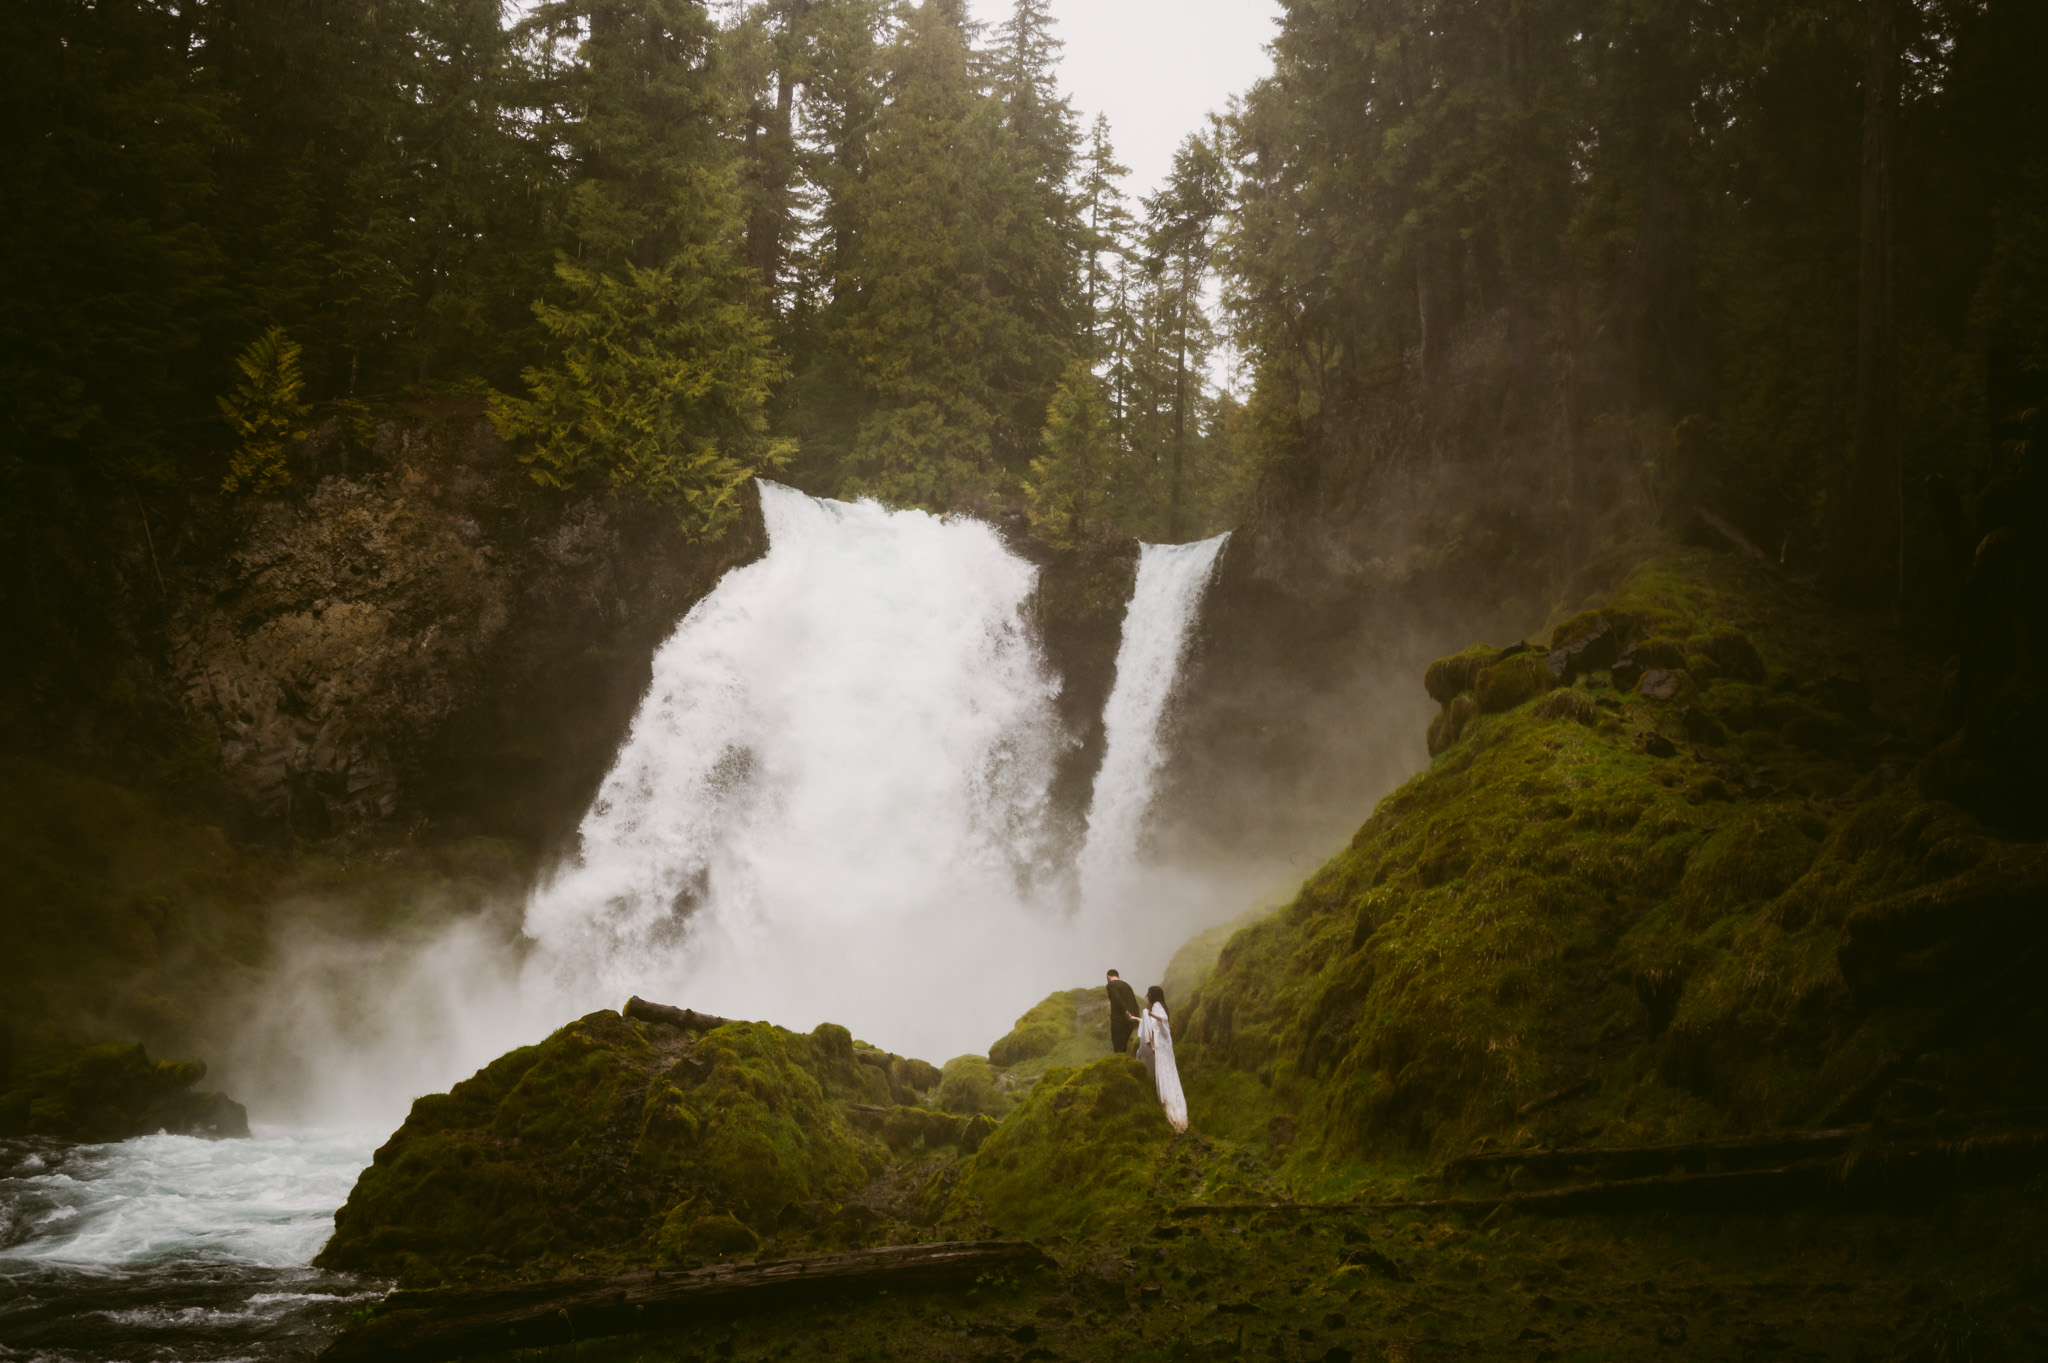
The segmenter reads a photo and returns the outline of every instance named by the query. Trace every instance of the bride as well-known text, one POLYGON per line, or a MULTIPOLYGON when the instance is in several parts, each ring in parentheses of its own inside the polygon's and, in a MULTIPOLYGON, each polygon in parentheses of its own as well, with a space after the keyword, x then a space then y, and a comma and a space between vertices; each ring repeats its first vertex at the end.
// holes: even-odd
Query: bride
POLYGON ((1186 1132, 1188 1125, 1187 1107, 1175 1065, 1171 1032, 1163 989, 1156 984, 1147 991, 1145 1014, 1139 1018, 1139 1057, 1152 1077, 1164 1112, 1176 1132, 1186 1132))

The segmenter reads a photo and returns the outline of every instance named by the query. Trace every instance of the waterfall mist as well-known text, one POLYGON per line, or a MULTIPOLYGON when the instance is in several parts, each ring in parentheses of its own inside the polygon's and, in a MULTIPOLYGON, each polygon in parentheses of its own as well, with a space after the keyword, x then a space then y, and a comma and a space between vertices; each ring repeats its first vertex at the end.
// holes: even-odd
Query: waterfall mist
POLYGON ((1257 867, 1238 878, 1147 864, 1142 850, 1172 691, 1223 536, 1191 546, 1144 546, 1105 715, 1107 745, 1079 856, 1048 795, 1059 756, 1073 742, 1053 707, 1059 685, 1028 620, 1038 573, 982 521, 823 500, 763 483, 768 554, 730 573, 689 612, 654 658, 652 683, 566 857, 529 895, 517 933, 466 922, 423 944, 350 943, 303 930, 278 944, 281 962, 240 1033, 233 1069, 256 1077, 257 1095, 303 1120, 394 1119, 408 1102, 591 1009, 619 1007, 630 994, 801 1029, 834 1020, 880 1046, 935 1060, 985 1048, 1046 992, 1096 980, 1109 964, 1148 982, 1187 936, 1237 913, 1266 883, 1257 867))

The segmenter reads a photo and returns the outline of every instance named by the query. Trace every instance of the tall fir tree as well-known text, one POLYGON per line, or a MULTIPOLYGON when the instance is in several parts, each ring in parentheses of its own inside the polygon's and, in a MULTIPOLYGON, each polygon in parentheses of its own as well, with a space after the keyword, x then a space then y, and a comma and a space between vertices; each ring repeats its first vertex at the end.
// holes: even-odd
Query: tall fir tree
POLYGON ((864 172, 842 195, 846 237, 834 286, 838 304, 834 340, 860 378, 866 409, 845 460, 846 487, 899 504, 961 510, 986 506, 1002 480, 995 456, 1001 395, 994 383, 1014 326, 992 288, 991 263, 1009 203, 1000 108, 976 85, 966 36, 955 16, 934 0, 910 12, 888 52, 884 102, 867 141, 864 172))
POLYGON ((561 98, 583 110, 570 138, 579 170, 569 209, 579 250, 557 264, 563 301, 537 303, 535 312, 559 347, 559 359, 525 371, 529 397, 497 396, 492 417, 508 438, 520 440, 537 479, 562 487, 598 480, 669 505, 688 534, 719 534, 737 513, 737 489, 757 468, 778 464, 786 452, 767 434, 766 403, 782 371, 747 263, 733 156, 726 142, 714 26, 702 6, 685 0, 575 0, 544 6, 532 21, 543 30, 584 36, 561 98))

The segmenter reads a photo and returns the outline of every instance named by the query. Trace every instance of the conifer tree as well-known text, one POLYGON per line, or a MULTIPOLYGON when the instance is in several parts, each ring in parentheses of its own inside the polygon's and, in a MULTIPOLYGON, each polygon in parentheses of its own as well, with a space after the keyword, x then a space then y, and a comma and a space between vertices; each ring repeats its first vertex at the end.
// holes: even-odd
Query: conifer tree
POLYGON ((1073 361, 1048 403, 1047 423, 1042 434, 1043 453, 1033 461, 1026 485, 1027 512, 1033 529, 1044 541, 1061 547, 1082 543, 1111 512, 1108 502, 1112 458, 1116 453, 1103 386, 1087 360, 1073 361))
POLYGON ((867 140, 865 173, 844 194, 849 231, 835 286, 841 307, 834 338, 861 379, 868 406, 845 461, 848 489, 904 505, 959 509, 984 505, 1000 481, 994 453, 999 395, 991 381, 1014 326, 990 288, 990 258, 999 217, 1007 211, 999 109, 974 84, 966 38, 956 18, 934 0, 911 11, 887 55, 886 101, 867 140))
POLYGON ((1171 422, 1164 462, 1166 482, 1165 530, 1168 541, 1179 542, 1187 525, 1189 447, 1191 430, 1198 421, 1205 361, 1213 344, 1213 333, 1202 302, 1202 292, 1209 274, 1213 224, 1226 208, 1224 169, 1212 145, 1192 133, 1177 151, 1165 186, 1145 201, 1151 312, 1159 349, 1171 355, 1172 375, 1168 406, 1171 422))
POLYGON ((261 494, 280 490, 290 482, 287 458, 292 445, 308 438, 303 422, 312 408, 302 400, 301 346, 289 338, 282 327, 273 325, 248 346, 236 362, 243 379, 232 394, 216 399, 222 414, 239 441, 222 484, 223 493, 245 490, 261 494))
POLYGON ((682 0, 577 0, 543 7, 534 22, 549 30, 586 33, 563 95, 584 110, 571 139, 580 172, 570 206, 580 252, 556 265, 565 301, 537 303, 535 313, 561 347, 558 361, 526 370, 527 399, 501 395, 492 404, 493 418, 506 437, 531 441, 523 455, 541 482, 565 487, 596 478, 670 506, 688 534, 715 536, 737 511, 736 489, 757 468, 777 464, 786 454, 768 435, 764 404, 781 372, 744 258, 740 206, 729 149, 719 139, 722 121, 712 22, 701 6, 682 0))
POLYGON ((1077 195, 1082 236, 1083 314, 1091 337, 1101 346, 1112 328, 1107 315, 1120 295, 1115 286, 1118 262, 1128 255, 1130 237, 1134 224, 1121 183, 1130 168, 1117 163, 1106 116, 1098 114, 1091 128, 1089 144, 1082 163, 1077 195))

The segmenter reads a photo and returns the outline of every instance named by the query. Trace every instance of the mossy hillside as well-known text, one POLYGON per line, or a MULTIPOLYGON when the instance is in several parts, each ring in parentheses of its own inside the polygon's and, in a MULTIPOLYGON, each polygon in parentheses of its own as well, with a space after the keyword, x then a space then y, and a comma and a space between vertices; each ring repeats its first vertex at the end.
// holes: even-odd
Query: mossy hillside
POLYGON ((1105 989, 1100 986, 1085 986, 1051 994, 1018 1019, 1012 1031, 989 1047, 989 1063, 998 1068, 1007 1088, 1021 1088, 1054 1066, 1075 1067, 1086 1065, 1110 1052, 1109 1009, 1105 989))
MULTIPOLYGON (((1930 711, 1931 677, 1908 656, 1882 653, 1758 570, 1710 554, 1679 552, 1637 568, 1608 605, 1610 620, 1701 663, 1653 696, 1614 690, 1604 670, 1500 712, 1475 714, 1429 769, 1389 798, 1284 911, 1237 934, 1183 1016, 1182 1063, 1197 1127, 1251 1140, 1262 1123, 1301 1133, 1285 1169, 1305 1192, 1398 1177, 1404 1150, 1441 1156, 1484 1142, 1544 1139, 1655 1141, 1820 1120, 1857 1097, 1930 1019, 1976 985, 2026 928, 2022 902, 2045 868, 2040 847, 2004 842, 1912 780, 1910 715, 1930 711), (1591 1079, 1567 1101, 1540 1100, 1591 1079)), ((1983 1101, 2048 1089, 2031 1051, 1983 1101)), ((1910 1109, 1909 1088, 1884 1100, 1910 1109)))
POLYGON ((917 1091, 891 1088, 891 1075, 938 1080, 933 1067, 864 1047, 834 1023, 800 1035, 764 1023, 732 1022, 699 1036, 601 1011, 573 1022, 539 1044, 508 1053, 446 1094, 423 1097, 358 1181, 318 1262, 327 1267, 395 1275, 416 1282, 534 1275, 573 1264, 595 1267, 720 1255, 770 1242, 789 1249, 842 1238, 834 1220, 841 1203, 868 1189, 892 1161, 892 1144, 921 1157, 966 1134, 958 1119, 944 1117, 910 1132, 891 1097, 920 1098, 917 1091))
POLYGON ((1056 1067, 1045 1070, 1009 1117, 981 1145, 954 1192, 951 1216, 968 1217, 976 1213, 994 1230, 1023 1236, 1086 1235, 1148 1213, 1148 1200, 1173 1137, 1143 1066, 1129 1057, 1102 1056, 1081 1069, 1056 1067))

